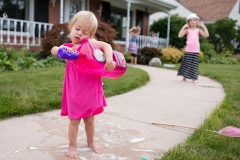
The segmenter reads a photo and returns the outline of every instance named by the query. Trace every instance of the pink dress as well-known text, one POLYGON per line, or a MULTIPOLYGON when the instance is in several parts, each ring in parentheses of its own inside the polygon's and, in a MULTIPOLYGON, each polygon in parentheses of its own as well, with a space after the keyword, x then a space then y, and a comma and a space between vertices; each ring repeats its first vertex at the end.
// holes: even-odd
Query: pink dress
MULTIPOLYGON (((104 107, 107 106, 107 105, 103 90, 101 76, 96 75, 92 74, 88 74, 81 71, 77 65, 78 64, 78 60, 67 60, 65 72, 63 88, 62 97, 62 102, 61 113, 59 113, 63 116, 68 116, 70 120, 71 119, 76 119, 85 118, 99 114, 103 112, 104 111, 104 107)), ((74 45, 69 43, 64 45, 70 47, 74 45)), ((79 50, 81 46, 80 46, 78 50, 79 50)))

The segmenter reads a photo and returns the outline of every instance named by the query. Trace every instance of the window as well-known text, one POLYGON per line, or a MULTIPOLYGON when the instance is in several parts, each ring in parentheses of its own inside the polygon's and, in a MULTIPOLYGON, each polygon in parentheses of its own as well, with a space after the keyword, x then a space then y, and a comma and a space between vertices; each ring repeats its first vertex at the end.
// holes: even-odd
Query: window
MULTIPOLYGON (((114 23, 113 29, 114 27, 118 33, 116 39, 116 40, 125 41, 127 29, 127 11, 128 10, 119 8, 112 6, 111 7, 111 22, 114 23)), ((132 12, 130 12, 130 20, 132 16, 132 12)), ((131 25, 131 19, 130 21, 130 27, 131 25)))
MULTIPOLYGON (((0 0, 0 16, 4 18, 8 18, 24 20, 26 19, 26 12, 28 3, 28 0, 0 0)), ((2 26, 1 26, 3 30, 7 30, 8 26, 7 25, 7 20, 3 20, 2 26)), ((10 21, 9 27, 10 31, 14 30, 14 22, 12 21, 10 21)), ((20 24, 17 24, 17 31, 21 30, 20 29, 20 24)))
POLYGON ((25 17, 27 5, 27 0, 0 0, 0 16, 2 17, 4 13, 6 13, 8 17, 9 18, 25 20, 25 17))

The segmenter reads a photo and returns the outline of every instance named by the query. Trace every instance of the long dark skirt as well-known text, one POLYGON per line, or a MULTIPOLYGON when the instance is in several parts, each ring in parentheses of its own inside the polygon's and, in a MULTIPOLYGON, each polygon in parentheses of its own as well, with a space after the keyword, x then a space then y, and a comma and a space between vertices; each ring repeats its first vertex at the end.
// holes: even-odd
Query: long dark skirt
POLYGON ((183 76, 183 77, 188 79, 197 80, 198 78, 198 67, 199 55, 200 54, 196 53, 185 52, 185 53, 182 60, 180 67, 177 74, 179 76, 183 76))

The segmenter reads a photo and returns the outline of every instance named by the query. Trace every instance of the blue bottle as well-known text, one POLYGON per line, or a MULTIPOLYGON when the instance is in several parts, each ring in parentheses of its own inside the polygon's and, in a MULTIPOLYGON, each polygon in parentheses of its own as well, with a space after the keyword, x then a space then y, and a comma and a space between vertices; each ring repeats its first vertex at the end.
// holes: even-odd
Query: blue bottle
POLYGON ((78 59, 78 52, 72 51, 69 52, 69 51, 63 48, 60 48, 58 51, 58 58, 70 60, 74 60, 78 59))

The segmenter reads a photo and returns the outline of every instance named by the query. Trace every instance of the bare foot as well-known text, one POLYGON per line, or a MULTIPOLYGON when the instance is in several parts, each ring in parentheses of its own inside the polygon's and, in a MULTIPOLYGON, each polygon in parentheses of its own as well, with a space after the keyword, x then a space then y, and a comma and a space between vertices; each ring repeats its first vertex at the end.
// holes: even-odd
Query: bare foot
POLYGON ((67 155, 69 158, 78 158, 77 149, 77 147, 69 146, 69 147, 67 155))
POLYGON ((193 80, 193 84, 197 84, 197 81, 193 80))
POLYGON ((100 152, 101 150, 100 146, 96 145, 96 143, 92 142, 94 143, 89 143, 88 146, 96 153, 100 152))
POLYGON ((186 78, 183 78, 183 81, 186 81, 186 78))

